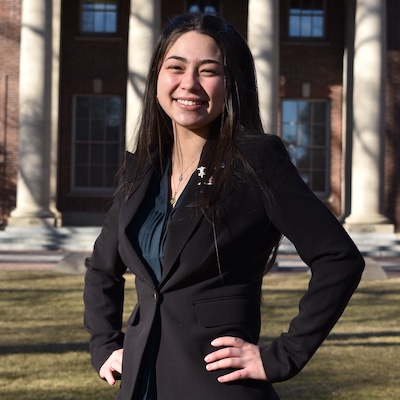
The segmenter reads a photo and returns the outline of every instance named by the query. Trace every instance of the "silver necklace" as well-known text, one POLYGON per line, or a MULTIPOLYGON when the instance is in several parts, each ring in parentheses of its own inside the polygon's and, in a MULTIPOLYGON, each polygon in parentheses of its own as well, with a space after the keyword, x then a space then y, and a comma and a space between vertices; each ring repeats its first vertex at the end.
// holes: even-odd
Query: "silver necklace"
MULTIPOLYGON (((175 204, 177 200, 176 196, 183 181, 184 175, 188 169, 192 166, 195 161, 199 159, 199 156, 196 156, 195 160, 194 158, 193 160, 184 171, 181 171, 179 176, 178 177, 178 183, 174 191, 173 189, 172 191, 172 195, 170 199, 170 204, 173 205, 175 204)), ((193 173, 196 168, 193 168, 188 176, 189 176, 193 173)), ((172 185, 171 188, 172 189, 172 185)))

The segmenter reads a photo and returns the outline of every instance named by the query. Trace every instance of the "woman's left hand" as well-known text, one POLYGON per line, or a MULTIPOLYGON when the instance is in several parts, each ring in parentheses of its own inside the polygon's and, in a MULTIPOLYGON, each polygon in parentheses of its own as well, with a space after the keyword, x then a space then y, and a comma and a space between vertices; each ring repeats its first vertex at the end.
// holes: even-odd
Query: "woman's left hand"
POLYGON ((248 379, 267 380, 267 378, 261 358, 260 354, 260 350, 258 346, 247 342, 239 338, 227 336, 215 339, 210 344, 215 347, 227 346, 209 354, 204 359, 207 363, 206 368, 208 371, 212 371, 222 369, 232 368, 236 370, 228 374, 219 377, 217 381, 224 383, 242 379, 248 379))

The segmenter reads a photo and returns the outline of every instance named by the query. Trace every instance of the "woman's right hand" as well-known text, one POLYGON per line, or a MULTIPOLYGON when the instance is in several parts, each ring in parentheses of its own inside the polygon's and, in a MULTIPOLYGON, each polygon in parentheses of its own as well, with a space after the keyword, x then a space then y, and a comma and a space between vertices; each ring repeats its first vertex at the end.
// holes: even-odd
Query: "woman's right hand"
POLYGON ((107 380, 108 384, 112 386, 116 383, 116 378, 120 377, 122 372, 123 349, 115 350, 105 362, 100 369, 99 374, 101 378, 107 380))

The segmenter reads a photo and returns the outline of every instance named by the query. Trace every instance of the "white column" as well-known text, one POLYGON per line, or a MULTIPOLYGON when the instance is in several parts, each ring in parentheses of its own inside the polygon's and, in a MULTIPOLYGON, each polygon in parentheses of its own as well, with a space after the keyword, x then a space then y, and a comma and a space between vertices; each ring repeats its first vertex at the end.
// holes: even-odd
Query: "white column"
POLYGON ((51 113, 51 52, 52 0, 23 0, 22 7, 22 18, 20 56, 19 99, 19 171, 18 175, 16 207, 11 213, 8 222, 9 226, 54 226, 56 222, 55 214, 50 210, 50 165, 51 127, 50 123, 51 113))
POLYGON ((62 216, 57 207, 58 177, 58 156, 59 134, 59 112, 60 82, 60 59, 61 37, 61 0, 52 0, 52 10, 51 47, 52 51, 51 60, 51 66, 52 70, 51 77, 51 102, 50 109, 51 113, 50 122, 50 156, 49 207, 55 217, 55 225, 59 226, 62 222, 62 216))
POLYGON ((249 0, 248 11, 248 42, 254 58, 257 75, 260 103, 261 115, 264 128, 268 133, 277 133, 277 124, 279 93, 279 0, 249 0))
POLYGON ((136 130, 138 118, 140 114, 147 73, 151 57, 154 49, 155 43, 160 31, 160 0, 152 0, 148 1, 138 0, 131 0, 128 41, 128 71, 126 117, 126 145, 129 150, 134 149, 136 144, 136 130))
POLYGON ((345 221, 348 231, 383 232, 393 232, 393 227, 383 214, 384 178, 384 151, 385 117, 386 45, 385 37, 386 29, 385 1, 377 0, 356 0, 354 59, 353 110, 353 120, 351 214, 345 221))

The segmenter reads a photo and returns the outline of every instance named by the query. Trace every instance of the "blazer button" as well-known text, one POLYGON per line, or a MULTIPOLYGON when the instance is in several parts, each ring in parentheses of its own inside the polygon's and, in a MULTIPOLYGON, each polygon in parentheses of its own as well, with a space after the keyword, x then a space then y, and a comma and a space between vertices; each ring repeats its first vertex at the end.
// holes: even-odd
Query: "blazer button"
POLYGON ((157 292, 154 292, 153 297, 155 301, 158 301, 159 297, 159 296, 157 292))

